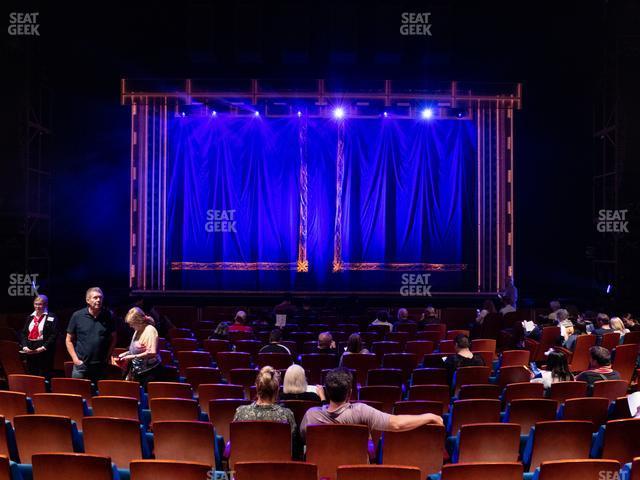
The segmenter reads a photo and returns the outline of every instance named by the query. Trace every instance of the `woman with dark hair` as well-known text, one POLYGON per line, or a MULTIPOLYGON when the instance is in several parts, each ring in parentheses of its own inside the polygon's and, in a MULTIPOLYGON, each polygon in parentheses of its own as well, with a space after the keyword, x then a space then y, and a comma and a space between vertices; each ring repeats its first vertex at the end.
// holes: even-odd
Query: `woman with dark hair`
POLYGON ((534 375, 530 382, 539 383, 543 383, 545 390, 549 390, 553 383, 576 380, 571 372, 570 372, 567 359, 564 353, 552 349, 547 356, 547 361, 546 370, 541 370, 539 376, 534 375))
POLYGON ((390 316, 388 311, 384 310, 379 310, 376 315, 376 319, 370 324, 373 325, 382 325, 387 327, 389 332, 391 332, 393 328, 393 324, 390 321, 390 316))
POLYGON ((371 353, 364 346, 361 337, 358 333, 354 333, 349 336, 347 345, 343 354, 340 359, 339 365, 342 366, 343 359, 344 355, 355 353, 371 353))

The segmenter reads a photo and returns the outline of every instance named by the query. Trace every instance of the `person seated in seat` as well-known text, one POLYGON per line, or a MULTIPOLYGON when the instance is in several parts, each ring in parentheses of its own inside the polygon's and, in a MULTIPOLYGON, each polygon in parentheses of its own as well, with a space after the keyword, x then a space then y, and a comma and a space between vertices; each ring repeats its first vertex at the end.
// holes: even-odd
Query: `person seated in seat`
POLYGON ((625 334, 630 332, 630 330, 625 327, 624 323, 621 318, 617 317, 612 317, 610 320, 610 325, 614 333, 615 332, 616 332, 620 333, 620 343, 622 343, 625 334))
POLYGON ((279 343, 282 339, 282 329, 276 328, 270 332, 269 339, 269 344, 265 345, 260 349, 259 353, 282 353, 291 354, 291 351, 285 346, 279 343))
POLYGON ((314 353, 330 354, 337 355, 338 353, 335 342, 330 332, 321 332, 318 337, 318 343, 314 353))
POLYGON ((549 303, 549 307, 551 311, 552 312, 548 314, 547 319, 553 322, 557 321, 557 311, 561 309, 562 308, 561 304, 559 300, 553 300, 549 303))
POLYGON ((490 299, 486 299, 483 303, 483 307, 478 313, 475 322, 478 325, 482 325, 485 317, 490 313, 496 313, 497 311, 494 302, 490 299))
POLYGON ((438 317, 436 310, 432 305, 428 305, 421 315, 421 316, 418 322, 418 330, 424 330, 425 326, 431 324, 437 324, 441 323, 438 317))
POLYGON ((455 337, 454 342, 455 354, 447 356, 444 362, 444 367, 446 368, 448 377, 449 385, 453 385, 453 379, 455 372, 459 367, 476 366, 485 366, 485 362, 481 356, 470 351, 470 342, 469 337, 463 334, 460 334, 455 337))
POLYGON ((291 410, 282 406, 277 404, 280 382, 280 373, 271 366, 265 366, 259 371, 255 382, 257 398, 252 404, 248 405, 239 406, 236 410, 233 421, 270 421, 290 424, 292 434, 295 432, 296 424, 294 416, 291 410))
POLYGON ((304 369, 300 365, 294 364, 285 371, 283 386, 283 394, 280 396, 281 400, 308 400, 320 402, 325 399, 322 386, 318 385, 314 386, 308 385, 304 369))
POLYGON ((370 324, 373 325, 383 325, 387 327, 388 328, 388 332, 391 332, 393 328, 393 324, 389 321, 390 315, 389 317, 389 312, 385 310, 379 310, 376 315, 376 319, 370 324))
POLYGON ((584 371, 577 376, 576 380, 580 381, 584 381, 588 383, 588 394, 591 395, 594 383, 599 381, 608 380, 620 380, 621 378, 620 373, 611 368, 611 356, 608 349, 598 346, 594 346, 590 348, 590 361, 589 370, 584 371))
POLYGON ((576 380, 569 369, 567 358, 563 352, 552 350, 548 353, 546 369, 540 371, 538 375, 532 373, 531 383, 542 383, 546 391, 549 391, 553 383, 576 380))
POLYGON ((245 332, 252 333, 253 331, 251 326, 246 325, 247 318, 247 314, 245 311, 239 310, 236 314, 234 319, 234 323, 228 327, 228 332, 245 332))
POLYGON ((562 330, 561 337, 561 346, 571 351, 574 351, 577 339, 581 334, 586 333, 583 331, 584 325, 575 324, 569 319, 563 321, 560 325, 562 330))
POLYGON ((560 309, 555 312, 556 314, 556 320, 554 324, 560 325, 567 320, 569 320, 569 314, 568 310, 564 309, 560 309))
POLYGON ((605 334, 614 332, 610 324, 610 319, 608 315, 604 313, 598 313, 596 320, 596 329, 592 332, 599 337, 598 344, 601 340, 601 337, 605 334))
POLYGON ((400 325, 410 323, 416 323, 409 319, 409 314, 407 309, 405 308, 399 308, 397 314, 397 320, 394 326, 394 331, 398 331, 399 324, 400 325))
POLYGON ((325 381, 324 390, 329 404, 321 407, 313 407, 307 411, 301 423, 300 430, 301 436, 305 440, 307 426, 317 424, 359 424, 368 426, 369 430, 402 432, 412 430, 421 426, 430 424, 443 425, 442 417, 433 414, 409 415, 391 415, 380 411, 363 403, 350 403, 350 396, 352 391, 353 379, 351 372, 343 368, 337 368, 328 372, 325 381))
POLYGON ((503 315, 516 311, 516 309, 513 304, 513 299, 507 295, 507 296, 502 297, 503 306, 500 310, 499 313, 503 315))
POLYGON ((640 329, 640 324, 634 317, 632 313, 625 313, 622 318, 624 324, 626 328, 630 331, 639 331, 640 329))
POLYGON ((342 360, 345 355, 350 355, 353 353, 369 353, 369 350, 367 350, 362 342, 362 337, 356 333, 352 333, 347 341, 347 345, 342 354, 340 358, 340 362, 339 366, 342 366, 342 360))

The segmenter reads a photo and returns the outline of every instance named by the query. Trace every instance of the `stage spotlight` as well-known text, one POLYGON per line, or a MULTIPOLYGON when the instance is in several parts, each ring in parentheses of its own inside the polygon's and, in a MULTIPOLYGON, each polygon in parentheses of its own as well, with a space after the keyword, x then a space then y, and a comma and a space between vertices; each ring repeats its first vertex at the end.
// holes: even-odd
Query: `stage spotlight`
POLYGON ((464 111, 460 109, 459 108, 456 112, 456 117, 459 118, 463 118, 464 114, 464 111))
POLYGON ((212 117, 216 117, 217 115, 217 111, 213 110, 215 111, 212 111, 211 115, 212 117))
POLYGON ((433 110, 430 108, 426 108, 422 110, 421 114, 421 118, 424 119, 431 119, 433 116, 433 110))
POLYGON ((255 111, 254 114, 254 116, 258 117, 260 116, 260 112, 259 111, 255 111))
POLYGON ((388 113, 385 111, 384 113, 383 111, 383 115, 386 119, 388 117, 388 113))
POLYGON ((302 116, 302 112, 300 111, 299 112, 298 110, 297 115, 299 118, 302 116))
POLYGON ((333 117, 336 119, 340 119, 344 118, 345 114, 345 112, 344 108, 340 107, 338 107, 333 110, 333 117))

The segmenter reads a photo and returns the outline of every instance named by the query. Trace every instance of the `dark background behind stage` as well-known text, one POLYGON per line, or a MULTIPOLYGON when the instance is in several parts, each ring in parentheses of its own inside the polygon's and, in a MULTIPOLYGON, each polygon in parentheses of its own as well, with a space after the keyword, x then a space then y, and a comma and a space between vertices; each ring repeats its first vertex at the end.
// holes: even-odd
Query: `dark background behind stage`
MULTIPOLYGON (((2 242, 3 280, 19 266, 21 223, 12 217, 23 197, 19 159, 27 91, 44 82, 51 94, 51 133, 42 150, 52 171, 52 277, 43 281, 46 291, 77 299, 89 284, 100 284, 108 291, 127 291, 129 201, 129 111, 118 103, 120 77, 333 78, 353 82, 384 79, 433 81, 524 82, 524 109, 517 113, 515 141, 516 157, 516 282, 524 294, 544 297, 587 293, 594 285, 590 247, 596 244, 592 198, 592 176, 597 144, 593 137, 593 111, 599 95, 604 52, 614 47, 617 35, 638 34, 638 2, 609 2, 610 19, 604 19, 605 2, 459 2, 356 2, 342 1, 277 3, 263 1, 227 2, 108 2, 59 4, 27 1, 5 4, 5 25, 10 11, 39 11, 40 37, 3 37, 3 129, 0 210, 3 215, 2 242), (402 11, 431 12, 432 37, 399 35, 402 11)), ((628 62, 617 75, 637 75, 637 63, 628 62)))

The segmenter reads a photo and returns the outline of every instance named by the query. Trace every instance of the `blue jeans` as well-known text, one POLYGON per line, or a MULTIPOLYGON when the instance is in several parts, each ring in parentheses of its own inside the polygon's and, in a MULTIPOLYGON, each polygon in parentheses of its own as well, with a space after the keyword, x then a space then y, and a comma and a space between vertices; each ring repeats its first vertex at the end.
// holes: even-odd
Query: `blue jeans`
POLYGON ((101 363, 84 363, 80 365, 74 365, 72 371, 72 378, 89 379, 96 384, 98 380, 102 379, 104 375, 105 365, 101 363))

